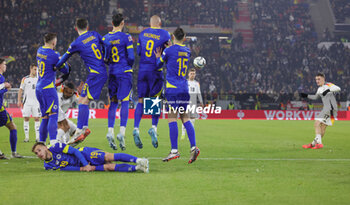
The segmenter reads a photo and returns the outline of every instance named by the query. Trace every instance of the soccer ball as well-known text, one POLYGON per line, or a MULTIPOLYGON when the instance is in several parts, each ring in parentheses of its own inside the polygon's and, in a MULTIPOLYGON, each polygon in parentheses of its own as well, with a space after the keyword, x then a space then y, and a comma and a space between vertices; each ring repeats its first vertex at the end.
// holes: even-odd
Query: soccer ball
POLYGON ((193 62, 194 66, 198 68, 202 68, 206 65, 206 61, 204 57, 199 56, 195 58, 193 62))

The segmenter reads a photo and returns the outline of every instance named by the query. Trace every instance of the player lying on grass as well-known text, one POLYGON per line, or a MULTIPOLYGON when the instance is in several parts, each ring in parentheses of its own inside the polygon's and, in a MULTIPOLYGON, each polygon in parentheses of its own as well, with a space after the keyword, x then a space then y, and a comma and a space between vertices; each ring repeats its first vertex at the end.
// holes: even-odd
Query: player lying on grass
POLYGON ((337 115, 337 104, 335 94, 341 90, 339 87, 331 83, 325 83, 325 75, 322 73, 318 73, 315 78, 316 82, 319 87, 315 95, 309 95, 304 93, 300 93, 301 97, 310 99, 315 100, 321 97, 323 104, 323 109, 315 119, 315 124, 314 124, 316 136, 314 140, 313 140, 311 144, 303 145, 303 148, 319 149, 323 147, 322 141, 322 137, 324 136, 327 126, 332 126, 334 119, 337 115))
POLYGON ((76 171, 106 171, 129 172, 134 172, 138 170, 148 173, 149 171, 149 163, 148 159, 142 158, 138 158, 134 156, 123 153, 111 153, 105 152, 96 148, 88 147, 84 147, 77 149, 65 144, 61 143, 57 143, 52 146, 46 146, 43 142, 38 142, 33 145, 32 150, 40 159, 44 160, 44 168, 47 170, 76 171), (111 163, 114 161, 129 162, 136 163, 136 165, 124 164, 117 164, 111 163))

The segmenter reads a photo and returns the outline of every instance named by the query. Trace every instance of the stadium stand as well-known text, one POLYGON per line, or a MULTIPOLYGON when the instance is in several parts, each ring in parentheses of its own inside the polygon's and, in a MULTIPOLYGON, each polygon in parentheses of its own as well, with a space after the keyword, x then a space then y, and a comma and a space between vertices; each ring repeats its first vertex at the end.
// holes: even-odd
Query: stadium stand
MULTIPOLYGON (((336 83, 343 89, 344 93, 349 93, 350 59, 345 57, 350 54, 350 50, 339 43, 333 44, 329 49, 316 47, 320 40, 330 40, 329 30, 325 32, 323 37, 317 35, 309 14, 309 6, 305 0, 251 0, 250 18, 252 29, 252 43, 247 47, 240 32, 231 39, 218 40, 218 36, 207 34, 202 34, 195 40, 188 40, 187 44, 192 48, 192 59, 196 56, 204 56, 207 61, 207 66, 198 73, 198 78, 204 98, 208 101, 214 101, 220 99, 232 99, 234 95, 256 93, 265 94, 281 100, 285 94, 293 97, 296 91, 309 92, 316 92, 316 86, 314 76, 316 72, 321 71, 325 73, 328 79, 336 83)), ((90 29, 98 31, 102 35, 108 32, 108 23, 104 21, 109 7, 108 0, 98 1, 94 0, 78 1, 61 0, 53 3, 42 0, 34 1, 16 1, 6 0, 0 2, 0 30, 4 31, 0 41, 0 56, 13 55, 16 59, 15 63, 10 63, 5 77, 15 87, 19 86, 21 78, 27 74, 29 65, 35 58, 36 50, 41 43, 43 34, 48 31, 58 32, 58 41, 57 50, 62 54, 68 46, 78 35, 72 28, 74 24, 74 19, 79 16, 86 17, 90 20, 90 29), (39 11, 33 13, 27 11, 39 11)), ((159 13, 163 21, 163 26, 170 26, 202 24, 214 24, 231 29, 235 22, 240 21, 236 1, 220 1, 208 0, 202 1, 190 0, 191 3, 184 4, 179 1, 162 0, 153 5, 151 12, 143 0, 118 0, 118 9, 112 11, 125 13, 128 22, 148 27, 148 19, 147 14, 159 13)), ((75 56, 70 61, 74 69, 69 78, 77 83, 84 79, 86 72, 79 73, 78 70, 85 69, 81 59, 75 56)), ((349 15, 347 0, 331 0, 333 8, 336 12, 342 7, 338 13, 345 18, 349 15)), ((133 69, 137 72, 138 58, 133 69)), ((101 96, 105 96, 107 89, 105 85, 104 92, 101 96)), ((136 75, 134 75, 134 85, 136 85, 136 75)), ((138 35, 134 36, 135 43, 138 35)))
POLYGON ((350 21, 350 2, 346 0, 330 0, 331 6, 333 10, 334 16, 335 14, 336 22, 339 23, 345 23, 347 17, 350 21))

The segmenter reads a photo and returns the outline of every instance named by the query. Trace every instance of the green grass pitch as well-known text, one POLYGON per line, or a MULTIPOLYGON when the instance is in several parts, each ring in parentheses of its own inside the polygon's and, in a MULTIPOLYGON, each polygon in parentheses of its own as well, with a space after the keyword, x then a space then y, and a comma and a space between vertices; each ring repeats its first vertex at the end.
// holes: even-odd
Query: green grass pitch
MULTIPOLYGON (((350 204, 350 121, 337 121, 333 127, 329 127, 323 140, 325 147, 319 150, 305 150, 300 147, 304 144, 311 142, 314 137, 313 121, 265 121, 243 120, 197 120, 195 124, 197 144, 201 151, 198 160, 192 164, 187 164, 189 157, 189 143, 187 139, 179 142, 180 158, 166 163, 162 162, 161 158, 166 156, 170 150, 169 131, 166 120, 160 120, 158 131, 159 135, 159 146, 156 150, 151 144, 151 140, 147 133, 152 120, 142 120, 140 130, 141 138, 145 148, 140 150, 133 144, 132 131, 133 120, 129 120, 126 139, 127 148, 125 152, 140 157, 150 157, 150 174, 138 173, 95 172, 90 173, 76 172, 44 171, 43 162, 36 158, 14 159, 0 161, 0 204, 8 205, 13 204, 126 204, 263 204, 350 204)), ((101 119, 89 120, 91 134, 81 146, 92 146, 111 152, 106 139, 107 120, 101 119)), ((17 149, 20 154, 35 157, 31 152, 31 147, 34 142, 33 122, 31 122, 31 143, 23 143, 22 118, 13 119, 18 127, 18 142, 17 149)), ((0 130, 0 148, 5 154, 10 155, 10 148, 7 129, 3 127, 0 130)))

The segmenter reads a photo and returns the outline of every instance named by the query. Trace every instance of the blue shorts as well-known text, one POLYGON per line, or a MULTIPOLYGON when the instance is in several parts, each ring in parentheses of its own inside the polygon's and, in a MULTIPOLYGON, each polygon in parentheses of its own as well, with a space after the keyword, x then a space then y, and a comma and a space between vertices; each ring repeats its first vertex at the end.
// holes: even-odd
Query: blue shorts
POLYGON ((112 97, 117 97, 118 100, 125 101, 129 101, 130 96, 132 88, 132 75, 131 71, 126 73, 121 74, 117 75, 111 74, 109 76, 108 89, 110 98, 112 99, 112 97))
POLYGON ((105 152, 101 151, 100 149, 89 147, 81 147, 83 148, 79 148, 79 150, 83 155, 86 160, 92 164, 90 165, 96 166, 105 164, 105 152))
POLYGON ((140 71, 138 75, 138 82, 137 86, 138 96, 139 98, 150 97, 156 97, 161 95, 163 88, 164 79, 163 72, 161 71, 140 71))
POLYGON ((46 116, 50 113, 58 113, 59 106, 59 102, 57 92, 55 88, 50 88, 46 89, 36 89, 36 96, 39 103, 42 117, 46 116))
POLYGON ((85 97, 88 96, 88 99, 93 100, 99 99, 99 97, 101 93, 101 91, 104 85, 107 80, 107 74, 100 74, 90 73, 87 78, 85 82, 84 86, 81 93, 81 97, 85 97))
POLYGON ((190 100, 190 96, 187 89, 182 90, 175 88, 166 88, 165 93, 165 99, 166 97, 167 104, 174 108, 184 107, 184 109, 186 109, 188 105, 190 100))
POLYGON ((0 109, 0 127, 4 126, 11 122, 12 120, 11 116, 9 114, 3 106, 0 109))

